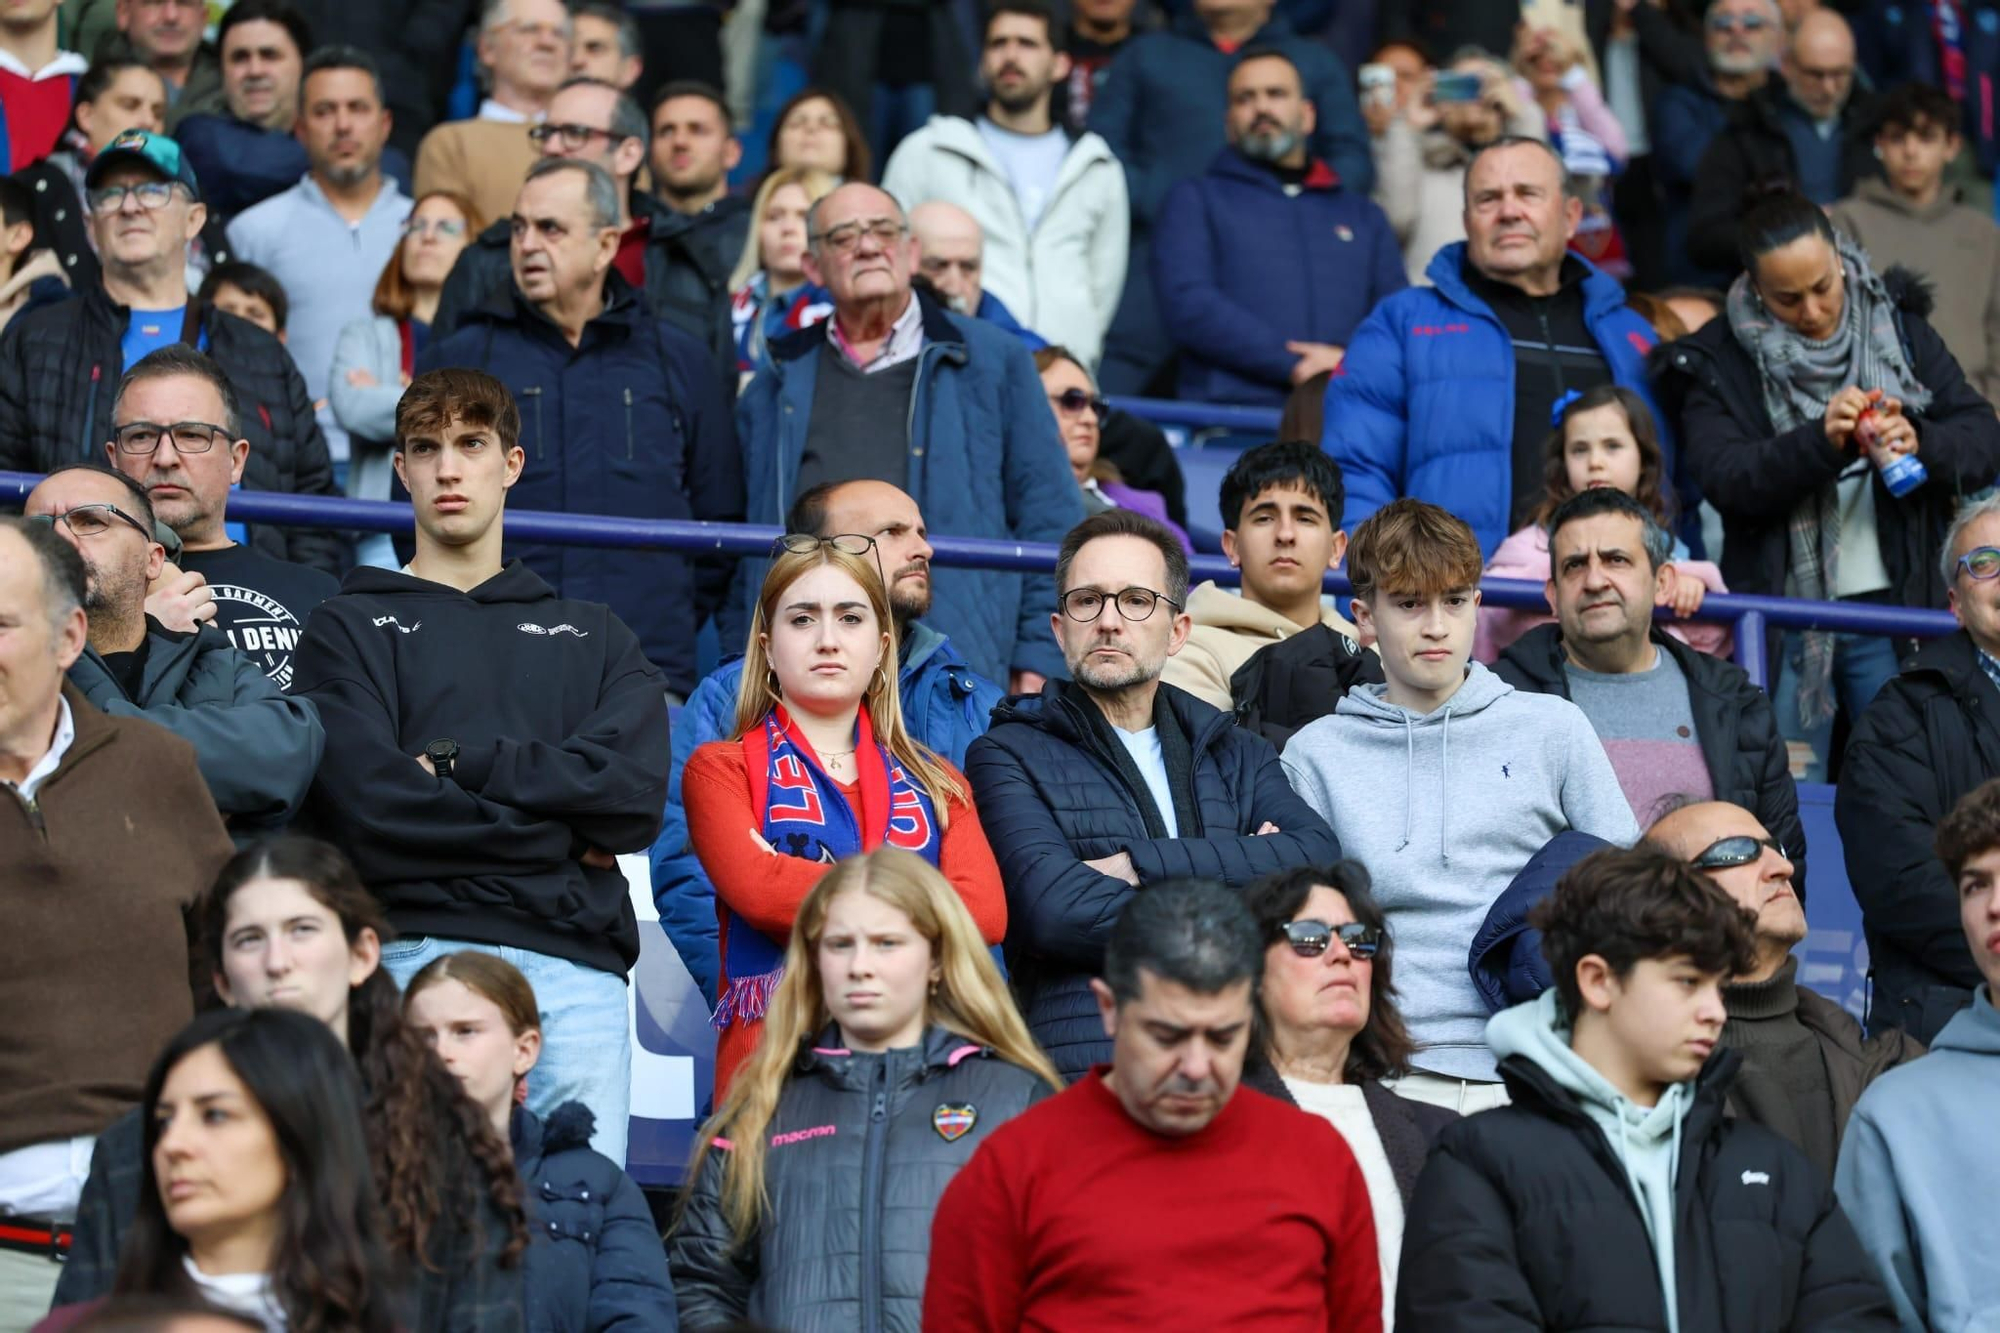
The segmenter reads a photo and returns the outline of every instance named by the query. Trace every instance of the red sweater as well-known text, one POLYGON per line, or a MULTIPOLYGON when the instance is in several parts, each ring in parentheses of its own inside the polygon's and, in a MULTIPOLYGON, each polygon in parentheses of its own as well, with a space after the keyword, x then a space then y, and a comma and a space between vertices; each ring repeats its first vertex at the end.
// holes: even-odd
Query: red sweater
MULTIPOLYGON (((715 888, 720 926, 721 988, 727 989, 728 918, 720 909, 726 905, 773 939, 785 940, 801 904, 829 867, 821 863, 760 850, 751 836, 757 825, 741 740, 712 742, 697 748, 683 769, 682 788, 691 844, 715 888)), ((939 846, 940 868, 960 894, 987 944, 1000 944, 1006 932, 1006 900, 998 868, 971 802, 951 801, 944 807, 948 822, 939 846)), ((718 1105, 734 1072, 755 1048, 762 1023, 736 1022, 718 1036, 714 1090, 718 1105)), ((852 808, 859 810, 859 784, 840 785, 852 808)), ((964 791, 971 790, 963 777, 948 766, 964 791)))
POLYGON ((1078 1083, 995 1130, 946 1189, 934 1218, 922 1327, 956 1333, 1130 1329, 1153 1333, 1220 1330, 1380 1332, 1382 1303, 1377 1247, 1365 1181, 1347 1144, 1326 1121, 1241 1087, 1206 1129, 1185 1138, 1162 1138, 1129 1118, 1099 1068, 1078 1083))

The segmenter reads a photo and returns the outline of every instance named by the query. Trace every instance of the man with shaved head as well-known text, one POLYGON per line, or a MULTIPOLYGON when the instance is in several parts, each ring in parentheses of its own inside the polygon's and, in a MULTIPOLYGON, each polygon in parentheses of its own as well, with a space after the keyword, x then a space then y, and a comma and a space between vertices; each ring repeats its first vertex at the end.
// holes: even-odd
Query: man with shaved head
MULTIPOLYGON (((822 483, 873 480, 899 488, 913 498, 931 524, 954 535, 1055 543, 1082 517, 1081 501, 1040 380, 1021 342, 991 324, 955 313, 911 283, 920 251, 897 200, 879 188, 851 181, 818 200, 807 216, 806 276, 826 289, 835 308, 832 318, 771 343, 769 364, 745 389, 736 408, 751 522, 777 524, 797 498, 822 483)), ((934 620, 977 672, 1021 690, 1035 690, 1062 665, 1047 618, 1055 593, 1049 574, 953 570, 938 576, 934 620)), ((738 595, 745 608, 755 599, 765 562, 739 564, 738 595)))
POLYGON ((1016 335, 1031 352, 1049 345, 1037 332, 1024 327, 1000 298, 983 288, 985 237, 977 219, 959 206, 938 199, 919 205, 910 212, 910 223, 919 248, 918 270, 938 298, 955 313, 987 320, 1016 335))
POLYGON ((1848 1119, 1863 1090, 1881 1073, 1924 1052, 1922 1046, 1896 1028, 1866 1039, 1858 1022, 1836 1003, 1797 983, 1798 961, 1790 951, 1807 936, 1807 919, 1792 883, 1793 865, 1787 851, 1749 811, 1724 801, 1689 803, 1659 819, 1648 832, 1646 841, 1699 869, 1755 917, 1756 962, 1752 970, 1723 987, 1727 1016, 1721 1042, 1742 1052, 1743 1068, 1729 1096, 1733 1112, 1787 1138, 1830 1176, 1848 1119))

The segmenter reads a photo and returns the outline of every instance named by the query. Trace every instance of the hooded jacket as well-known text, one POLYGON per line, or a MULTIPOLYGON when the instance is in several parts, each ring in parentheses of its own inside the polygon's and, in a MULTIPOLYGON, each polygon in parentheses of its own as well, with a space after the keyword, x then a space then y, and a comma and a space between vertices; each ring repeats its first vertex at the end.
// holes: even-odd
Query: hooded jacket
POLYGON ((669 740, 663 681, 627 628, 603 605, 563 599, 518 560, 468 593, 395 571, 364 567, 350 573, 340 593, 313 610, 296 651, 294 692, 318 704, 329 740, 309 801, 309 812, 330 840, 343 847, 401 935, 446 937, 530 950, 624 975, 639 956, 636 921, 622 873, 581 863, 584 851, 643 851, 657 834, 666 787, 669 740), (450 781, 432 776, 413 759, 438 738, 455 740, 461 749, 450 781))
MULTIPOLYGON (((1208 580, 1190 591, 1186 609, 1194 624, 1180 652, 1168 658, 1162 678, 1225 713, 1237 707, 1230 680, 1260 649, 1298 634, 1302 628, 1283 614, 1208 580)), ((1322 602, 1319 623, 1351 641, 1357 633, 1354 626, 1322 602)))
MULTIPOLYGON (((671 774, 662 829, 650 852, 651 882, 661 925, 710 1006, 716 1002, 720 973, 714 887, 691 845, 681 779, 689 757, 704 744, 725 738, 732 732, 744 660, 739 655, 725 662, 701 682, 674 719, 671 774)), ((1002 698, 1001 688, 967 668, 945 637, 918 620, 910 623, 900 639, 899 698, 906 729, 913 738, 963 771, 967 746, 986 729, 992 708, 1002 698)))
POLYGON ((2000 1305, 2000 1268, 1981 1241, 2000 1191, 2000 1158, 1990 1150, 1994 1109, 2000 1102, 2000 1020, 1989 987, 1982 987, 1970 1006, 1946 1023, 1925 1058, 1886 1074, 1863 1094, 1848 1125, 1834 1183, 1864 1247, 1883 1277, 1904 1330, 1988 1330, 2000 1305))
POLYGON ((938 114, 896 146, 885 168, 882 186, 908 210, 930 200, 945 199, 963 208, 976 219, 984 236, 982 288, 1001 299, 1020 322, 1095 366, 1124 285, 1131 214, 1123 168, 1101 136, 1088 132, 1074 139, 1034 228, 1028 226, 1011 181, 974 121, 938 114))
POLYGON ((1359 686, 1340 698, 1334 713, 1301 729, 1285 748, 1282 767, 1296 790, 1329 823, 1345 854, 1365 862, 1396 939, 1402 1014, 1419 1049, 1414 1063, 1422 1070, 1455 1078, 1491 1081, 1497 1076, 1484 1034, 1487 1011, 1467 972, 1467 952, 1493 903, 1533 855, 1564 829, 1575 828, 1627 847, 1639 832, 1600 742, 1581 711, 1565 700, 1520 692, 1474 662, 1461 688, 1427 715, 1387 702, 1385 685, 1359 686))
POLYGON ((173 632, 148 615, 145 622, 145 658, 136 696, 128 696, 95 648, 87 648, 69 670, 69 678, 98 709, 112 716, 143 717, 192 743, 207 790, 240 844, 263 832, 280 831, 299 809, 322 755, 326 736, 316 706, 309 700, 283 693, 250 655, 238 651, 221 631, 206 625, 194 633, 173 632))
POLYGON ((1825 1181, 1795 1148, 1765 1129, 1725 1115, 1724 1102, 1740 1056, 1719 1049, 1690 1083, 1674 1085, 1654 1108, 1634 1107, 1570 1050, 1552 993, 1494 1018, 1490 1031, 1513 1104, 1458 1121, 1440 1132, 1407 1214, 1398 1292, 1398 1326, 1472 1333, 1543 1329, 1726 1333, 1888 1330, 1895 1328, 1879 1282, 1825 1181))
POLYGON ((945 1188, 994 1129, 1055 1092, 1041 1078, 948 1030, 933 1025, 917 1047, 874 1055, 840 1048, 837 1028, 800 1053, 768 1127, 765 1178, 769 1206, 756 1233, 739 1249, 721 1207, 725 1140, 718 1140, 690 1184, 684 1215, 670 1237, 668 1253, 683 1329, 695 1333, 753 1324, 803 1333, 918 1333, 933 1213, 945 1188), (954 1135, 948 1112, 970 1113, 971 1124, 954 1135))
MULTIPOLYGON (((1510 334, 1490 305, 1475 293, 1465 278, 1466 246, 1461 242, 1439 249, 1426 271, 1432 286, 1408 288, 1382 301, 1357 331, 1327 391, 1323 446, 1341 467, 1347 488, 1344 524, 1349 530, 1395 498, 1409 495, 1447 508, 1471 525, 1488 559, 1511 531, 1515 360, 1510 334)), ((1626 307, 1620 283, 1578 257, 1586 272, 1582 280, 1585 322, 1617 382, 1654 404, 1644 360, 1657 338, 1642 318, 1626 307)), ((1673 443, 1662 430, 1665 475, 1675 476, 1673 443)))
POLYGON ((1929 1044, 1951 1016, 1966 1004, 1982 978, 1963 940, 1956 885, 1933 849, 1936 827, 1964 796, 2000 772, 2000 695, 1980 667, 1977 647, 1963 630, 1924 645, 1860 717, 1851 735, 1835 797, 1835 813, 1850 882, 1862 911, 1874 987, 1868 1020, 1871 1033, 1897 1026, 1929 1044))
POLYGON ((16 315, 66 299, 71 295, 68 278, 60 261, 52 250, 41 248, 28 251, 14 273, 0 287, 0 330, 16 315))
POLYGON ((1301 865, 1330 865, 1342 852, 1320 817, 1290 789, 1267 741, 1234 726, 1233 718, 1168 685, 1160 685, 1153 707, 1169 778, 1176 795, 1179 838, 1162 837, 1150 796, 1126 771, 1131 762, 1090 699, 1074 684, 1052 680, 1039 696, 1012 696, 994 709, 991 729, 967 751, 966 771, 986 834, 1000 867, 1008 898, 1007 962, 1029 1029, 1067 1080, 1108 1059, 1111 1050, 1087 982, 1101 970, 1105 941, 1134 886, 1082 863, 1128 853, 1141 886, 1185 878, 1207 879, 1240 889, 1266 873, 1301 865), (1281 831, 1260 836, 1255 831, 1268 821, 1281 831))

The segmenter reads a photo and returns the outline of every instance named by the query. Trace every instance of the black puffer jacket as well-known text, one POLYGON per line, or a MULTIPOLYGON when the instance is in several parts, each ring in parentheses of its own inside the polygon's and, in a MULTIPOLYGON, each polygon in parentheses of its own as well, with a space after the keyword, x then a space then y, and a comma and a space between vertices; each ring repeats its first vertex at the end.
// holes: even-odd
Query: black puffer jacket
POLYGON ((1954 1013, 1966 1006, 1982 978, 1962 934, 1957 888, 1932 847, 1937 825, 1963 796, 2000 773, 2000 696, 1978 664, 1976 647, 1964 631, 1925 645, 1880 692, 1852 731, 1836 796, 1835 811, 1851 883, 1862 910, 1875 987, 1868 1020, 1871 1033, 1898 1026, 1928 1045, 1954 1013))
POLYGON ((1154 711, 1170 782, 1189 808, 1174 811, 1179 838, 1166 838, 1129 758, 1087 696, 1073 684, 1052 681, 1040 696, 1012 697, 994 708, 992 729, 968 748, 965 768, 1008 895, 1009 925, 1006 946, 1012 977, 1031 1031, 1066 1079, 1074 1079, 1110 1056, 1088 980, 1100 971, 1109 930, 1134 889, 1123 880, 1093 870, 1082 862, 1127 852, 1142 886, 1186 877, 1217 881, 1239 889, 1264 874, 1293 866, 1330 864, 1339 857, 1338 842, 1321 818, 1292 790, 1269 743, 1233 725, 1232 717, 1169 685, 1160 684, 1154 711), (1281 832, 1256 836, 1267 820, 1281 832))
POLYGON ((1231 677, 1230 686, 1238 724, 1261 735, 1281 751, 1293 734, 1312 721, 1332 713, 1340 699, 1355 685, 1384 682, 1379 657, 1350 637, 1322 623, 1258 650, 1231 677))
MULTIPOLYGON (((1499 1065, 1513 1105, 1466 1118, 1440 1132, 1407 1213, 1395 1315, 1398 1327, 1473 1333, 1542 1329, 1664 1331, 1667 1324, 1653 1245, 1623 1165, 1611 1144, 1573 1096, 1531 1060, 1516 1054, 1499 1065)), ((1725 1114, 1725 1100, 1741 1057, 1726 1048, 1711 1056, 1698 1078, 1695 1099, 1681 1127, 1675 1193, 1678 1326, 1689 1333, 1755 1333, 1892 1330, 1896 1324, 1873 1268, 1824 1180, 1798 1150, 1768 1130, 1725 1114)))
MULTIPOLYGON (((1687 683, 1689 706, 1715 798, 1748 809, 1783 845, 1794 866, 1793 886, 1803 902, 1806 889, 1806 844, 1785 741, 1778 733, 1769 697, 1734 663, 1697 651, 1654 628, 1650 637, 1659 650, 1670 655, 1687 683)), ((1538 626, 1511 644, 1493 670, 1520 691, 1570 697, 1559 625, 1538 626)))
MULTIPOLYGON (((71 462, 105 463, 116 392, 123 368, 122 339, 130 312, 112 302, 101 285, 90 285, 74 299, 16 317, 0 337, 0 469, 40 472, 71 462)), ((248 489, 300 494, 338 495, 328 451, 306 386, 284 345, 250 322, 211 308, 198 323, 187 320, 180 340, 191 345, 205 333, 207 351, 228 377, 238 401, 241 429, 250 446, 242 483, 248 489)), ((345 566, 345 542, 332 532, 257 525, 250 529, 250 545, 271 555, 337 573, 345 566)))
POLYGON ((691 1186, 684 1213, 668 1244, 682 1330, 691 1333, 753 1324, 798 1333, 915 1333, 919 1329, 932 1217, 943 1190, 992 1130, 1055 1091, 1039 1077, 935 1025, 918 1048, 873 1056, 838 1049, 837 1031, 823 1033, 817 1045, 801 1052, 769 1127, 765 1182, 770 1206, 757 1233, 738 1248, 721 1207, 722 1151, 711 1152, 691 1186), (949 1114, 968 1112, 972 1124, 962 1129, 949 1114))
MULTIPOLYGON (((1835 481, 1854 455, 1831 447, 1818 420, 1776 435, 1769 417, 1755 364, 1722 317, 1692 335, 1661 346, 1653 362, 1664 404, 1684 445, 1687 470, 1724 520, 1723 577, 1733 592, 1778 595, 1785 592, 1790 515, 1806 498, 1835 481)), ((1951 516, 1964 495, 1988 487, 2000 471, 2000 423, 1991 404, 1972 386, 1925 317, 1931 306, 1929 291, 1907 270, 1889 269, 1883 280, 1898 308, 1897 323, 1912 372, 1934 395, 1928 410, 1911 416, 1929 481, 1900 499, 1891 496, 1877 473, 1873 481, 1878 542, 1896 601, 1912 607, 1944 607, 1946 590, 1936 559, 1951 516)))

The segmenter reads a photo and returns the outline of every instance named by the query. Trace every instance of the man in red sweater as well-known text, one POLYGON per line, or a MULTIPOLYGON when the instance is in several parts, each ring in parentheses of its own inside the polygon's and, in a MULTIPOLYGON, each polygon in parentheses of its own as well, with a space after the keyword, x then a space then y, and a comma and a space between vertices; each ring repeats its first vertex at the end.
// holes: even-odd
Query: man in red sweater
POLYGON ((1109 935, 1103 978, 1092 980, 1114 1060, 993 1133, 946 1190, 934 1219, 922 1326, 957 1333, 1012 1333, 1016 1330, 1319 1330, 1380 1333, 1381 1291, 1373 1223, 1364 1180, 1347 1144, 1328 1123, 1239 1085, 1265 944, 1237 895, 1217 885, 1182 883, 1157 886, 1132 897, 1109 935))

